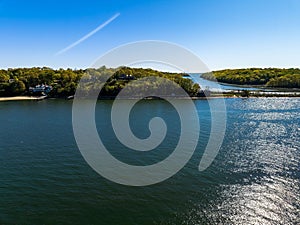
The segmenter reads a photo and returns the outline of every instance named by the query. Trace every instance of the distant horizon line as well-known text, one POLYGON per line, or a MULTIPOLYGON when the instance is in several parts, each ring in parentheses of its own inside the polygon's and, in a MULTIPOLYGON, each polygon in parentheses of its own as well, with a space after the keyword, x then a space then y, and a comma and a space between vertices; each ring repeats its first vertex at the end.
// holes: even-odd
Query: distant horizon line
MULTIPOLYGON (((73 70, 77 70, 96 69, 93 67, 83 67, 79 68, 75 67, 51 67, 44 65, 46 66, 38 66, 20 67, 12 67, 0 68, 0 70, 20 69, 42 68, 48 68, 54 70, 58 70, 62 69, 65 70, 69 69, 73 70)), ((210 72, 216 71, 229 70, 248 69, 300 69, 300 67, 241 67, 231 68, 225 67, 227 68, 221 68, 210 70, 210 72)), ((180 71, 164 70, 148 67, 132 67, 130 68, 135 68, 150 69, 159 71, 164 72, 173 72, 177 73, 179 72, 183 73, 187 73, 189 72, 180 71)), ((104 65, 102 65, 109 69, 115 69, 119 68, 108 67, 104 65)), ((123 65, 125 66, 119 66, 122 67, 131 67, 129 66, 123 65)), ((208 73, 206 72, 196 72, 199 73, 208 73)), ((100 68, 102 67, 97 67, 100 68)))

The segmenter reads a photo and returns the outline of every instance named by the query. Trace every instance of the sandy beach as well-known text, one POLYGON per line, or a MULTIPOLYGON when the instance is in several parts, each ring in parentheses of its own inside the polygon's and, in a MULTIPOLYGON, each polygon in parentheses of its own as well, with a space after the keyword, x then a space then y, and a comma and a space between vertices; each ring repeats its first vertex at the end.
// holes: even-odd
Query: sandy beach
POLYGON ((0 97, 0 102, 3 101, 17 101, 32 100, 42 100, 46 98, 46 96, 37 97, 27 96, 16 96, 14 97, 0 97))

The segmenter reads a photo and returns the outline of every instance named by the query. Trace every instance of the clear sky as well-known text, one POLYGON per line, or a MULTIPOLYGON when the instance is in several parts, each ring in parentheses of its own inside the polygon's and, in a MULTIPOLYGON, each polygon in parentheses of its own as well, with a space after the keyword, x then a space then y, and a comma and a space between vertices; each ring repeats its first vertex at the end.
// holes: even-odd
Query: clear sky
POLYGON ((145 40, 158 40, 169 41, 184 46, 195 53, 213 70, 225 68, 266 67, 300 67, 300 0, 181 0, 158 1, 154 0, 144 1, 125 0, 95 1, 86 0, 82 1, 47 0, 39 1, 28 0, 24 1, 10 0, 0 0, 0 68, 17 67, 47 66, 55 68, 86 68, 97 58, 108 50, 129 42, 145 40), (90 37, 76 46, 56 56, 56 53, 78 40, 96 28, 117 13, 121 13, 119 17, 90 37))

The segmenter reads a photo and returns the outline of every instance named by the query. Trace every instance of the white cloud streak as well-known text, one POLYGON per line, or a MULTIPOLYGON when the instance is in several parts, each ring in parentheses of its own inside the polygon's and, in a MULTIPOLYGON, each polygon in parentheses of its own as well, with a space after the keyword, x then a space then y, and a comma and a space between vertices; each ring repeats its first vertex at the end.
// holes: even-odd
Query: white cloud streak
POLYGON ((116 14, 106 21, 100 25, 95 29, 84 36, 75 42, 63 49, 59 51, 55 54, 56 56, 64 53, 76 46, 90 37, 109 24, 119 16, 120 16, 120 13, 116 13, 116 14))

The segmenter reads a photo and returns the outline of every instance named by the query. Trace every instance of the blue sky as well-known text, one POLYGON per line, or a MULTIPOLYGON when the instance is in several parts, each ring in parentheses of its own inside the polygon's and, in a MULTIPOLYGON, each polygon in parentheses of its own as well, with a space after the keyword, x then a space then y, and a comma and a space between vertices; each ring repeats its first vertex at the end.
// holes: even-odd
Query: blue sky
POLYGON ((195 53, 213 70, 225 68, 266 67, 300 67, 300 0, 210 0, 136 1, 131 0, 91 1, 70 1, 56 0, 32 1, 0 0, 0 68, 17 67, 47 66, 55 68, 86 68, 97 58, 109 50, 125 43, 144 40, 161 40, 176 43, 189 49, 195 53), (54 54, 76 41, 116 14, 120 13, 119 17, 101 30, 80 44, 60 55, 54 54))

